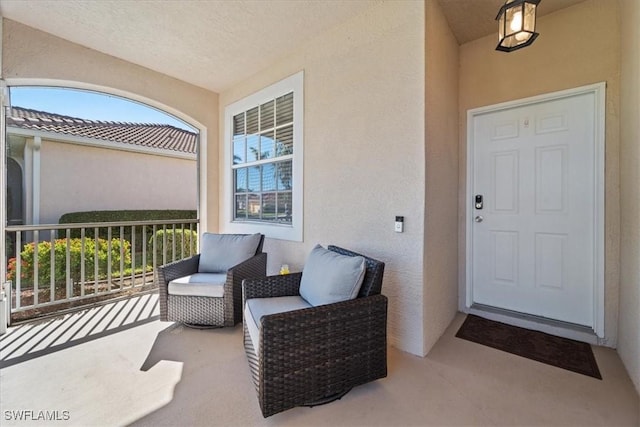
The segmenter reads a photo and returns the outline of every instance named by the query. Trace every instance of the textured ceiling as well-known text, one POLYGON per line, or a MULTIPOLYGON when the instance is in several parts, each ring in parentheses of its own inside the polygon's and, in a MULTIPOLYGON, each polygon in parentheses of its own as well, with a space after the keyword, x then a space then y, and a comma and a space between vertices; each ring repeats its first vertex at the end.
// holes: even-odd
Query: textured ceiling
MULTIPOLYGON (((0 0, 0 14, 5 17, 93 49, 157 71, 215 92, 220 92, 266 67, 278 59, 289 54, 318 34, 347 20, 383 0, 158 0, 132 1, 108 0, 0 0)), ((460 44, 497 32, 495 17, 504 0, 438 0, 457 39, 460 44)), ((539 9, 540 16, 574 4, 584 0, 542 0, 539 9)))
POLYGON ((378 0, 320 1, 314 0, 216 0, 191 1, 163 0, 129 1, 112 0, 0 0, 0 12, 3 17, 22 23, 76 43, 214 91, 218 92, 248 77, 301 46, 305 41, 374 5, 378 0))
MULTIPOLYGON (((506 2, 503 0, 438 0, 447 19, 450 27, 456 37, 459 45, 491 34, 495 34, 497 39, 498 27, 495 19, 500 7, 506 2)), ((542 16, 584 1, 585 0, 541 0, 538 9, 538 16, 542 16)))

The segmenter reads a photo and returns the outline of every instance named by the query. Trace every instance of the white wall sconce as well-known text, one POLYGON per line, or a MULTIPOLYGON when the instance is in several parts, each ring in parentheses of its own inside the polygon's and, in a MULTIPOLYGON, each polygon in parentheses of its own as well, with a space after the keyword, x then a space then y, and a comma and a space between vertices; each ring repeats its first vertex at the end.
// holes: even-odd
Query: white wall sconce
POLYGON ((500 9, 496 18, 499 22, 499 42, 495 50, 510 52, 525 47, 533 43, 539 34, 535 32, 536 16, 536 10, 540 0, 507 0, 500 9))

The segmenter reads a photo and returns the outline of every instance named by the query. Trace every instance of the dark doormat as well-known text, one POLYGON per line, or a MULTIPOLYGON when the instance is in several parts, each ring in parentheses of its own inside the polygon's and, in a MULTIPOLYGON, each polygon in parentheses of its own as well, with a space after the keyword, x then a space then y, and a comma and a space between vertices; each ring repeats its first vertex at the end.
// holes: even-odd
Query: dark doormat
POLYGON ((473 315, 468 315, 455 337, 457 337, 547 364, 578 373, 600 379, 602 378, 590 345, 580 342, 518 327, 486 319, 473 315))

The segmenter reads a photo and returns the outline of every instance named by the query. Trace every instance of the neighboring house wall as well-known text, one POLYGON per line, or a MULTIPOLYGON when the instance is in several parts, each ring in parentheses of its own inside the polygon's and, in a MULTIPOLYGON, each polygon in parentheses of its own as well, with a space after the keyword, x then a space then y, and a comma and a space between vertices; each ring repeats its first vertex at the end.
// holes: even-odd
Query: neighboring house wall
POLYGON ((458 261, 457 234, 458 215, 458 75, 459 61, 458 44, 436 0, 427 0, 426 5, 426 164, 424 258, 424 354, 428 352, 451 322, 457 311, 458 285, 458 261))
MULTIPOLYGON (((302 267, 307 255, 316 243, 340 245, 369 255, 386 262, 383 291, 389 298, 389 340, 395 347, 423 356, 423 261, 425 152, 424 115, 425 111, 424 46, 425 30, 423 2, 385 2, 374 6, 365 12, 316 37, 293 54, 281 60, 244 82, 220 94, 220 123, 224 123, 224 107, 302 69, 305 73, 304 174, 304 243, 269 239, 265 242, 265 251, 269 253, 269 272, 276 272, 282 262, 295 269, 302 267), (405 215, 405 233, 394 233, 395 215, 405 215)), ((221 200, 221 209, 230 209, 230 200, 221 200)))
POLYGON ((640 3, 636 0, 621 0, 621 38, 622 42, 621 75, 621 113, 620 117, 621 131, 620 164, 621 210, 621 228, 622 232, 621 247, 620 319, 619 328, 618 351, 639 393, 640 393, 640 119, 640 26, 640 3))
POLYGON ((218 201, 217 167, 218 159, 218 94, 151 70, 81 46, 4 18, 2 30, 4 35, 2 39, 2 76, 11 83, 11 79, 52 79, 70 82, 79 82, 114 89, 120 94, 124 92, 142 97, 154 102, 156 107, 164 107, 168 112, 193 123, 194 119, 200 126, 201 150, 205 150, 208 159, 201 161, 201 168, 206 174, 206 166, 210 164, 213 169, 208 175, 206 205, 201 205, 200 217, 206 228, 206 218, 211 220, 211 230, 217 229, 218 201), (209 214, 202 208, 207 208, 209 214))
MULTIPOLYGON (((509 54, 493 50, 497 44, 495 34, 465 44, 460 47, 460 180, 460 247, 465 248, 466 168, 466 113, 469 109, 604 81, 607 83, 606 101, 605 230, 605 327, 606 345, 615 347, 617 335, 619 286, 620 232, 619 156, 620 152, 619 122, 620 80, 620 42, 618 2, 589 0, 539 18, 536 30, 541 34, 530 47, 509 54)), ((465 277, 465 257, 460 256, 459 277, 463 283, 465 277)))
POLYGON ((176 158, 77 145, 43 140, 40 152, 40 208, 39 217, 42 224, 57 223, 61 215, 69 212, 97 210, 144 209, 196 209, 197 175, 196 161, 176 158))

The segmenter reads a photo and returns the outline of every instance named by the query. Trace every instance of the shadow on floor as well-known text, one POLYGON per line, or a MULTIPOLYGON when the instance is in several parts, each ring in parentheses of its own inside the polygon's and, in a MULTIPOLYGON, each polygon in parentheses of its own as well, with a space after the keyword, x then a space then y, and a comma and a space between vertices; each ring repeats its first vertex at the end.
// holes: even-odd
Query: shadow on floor
POLYGON ((73 313, 47 319, 26 323, 15 327, 11 327, 7 333, 0 338, 0 369, 11 366, 78 345, 133 328, 159 319, 157 294, 145 294, 135 296, 73 313))

